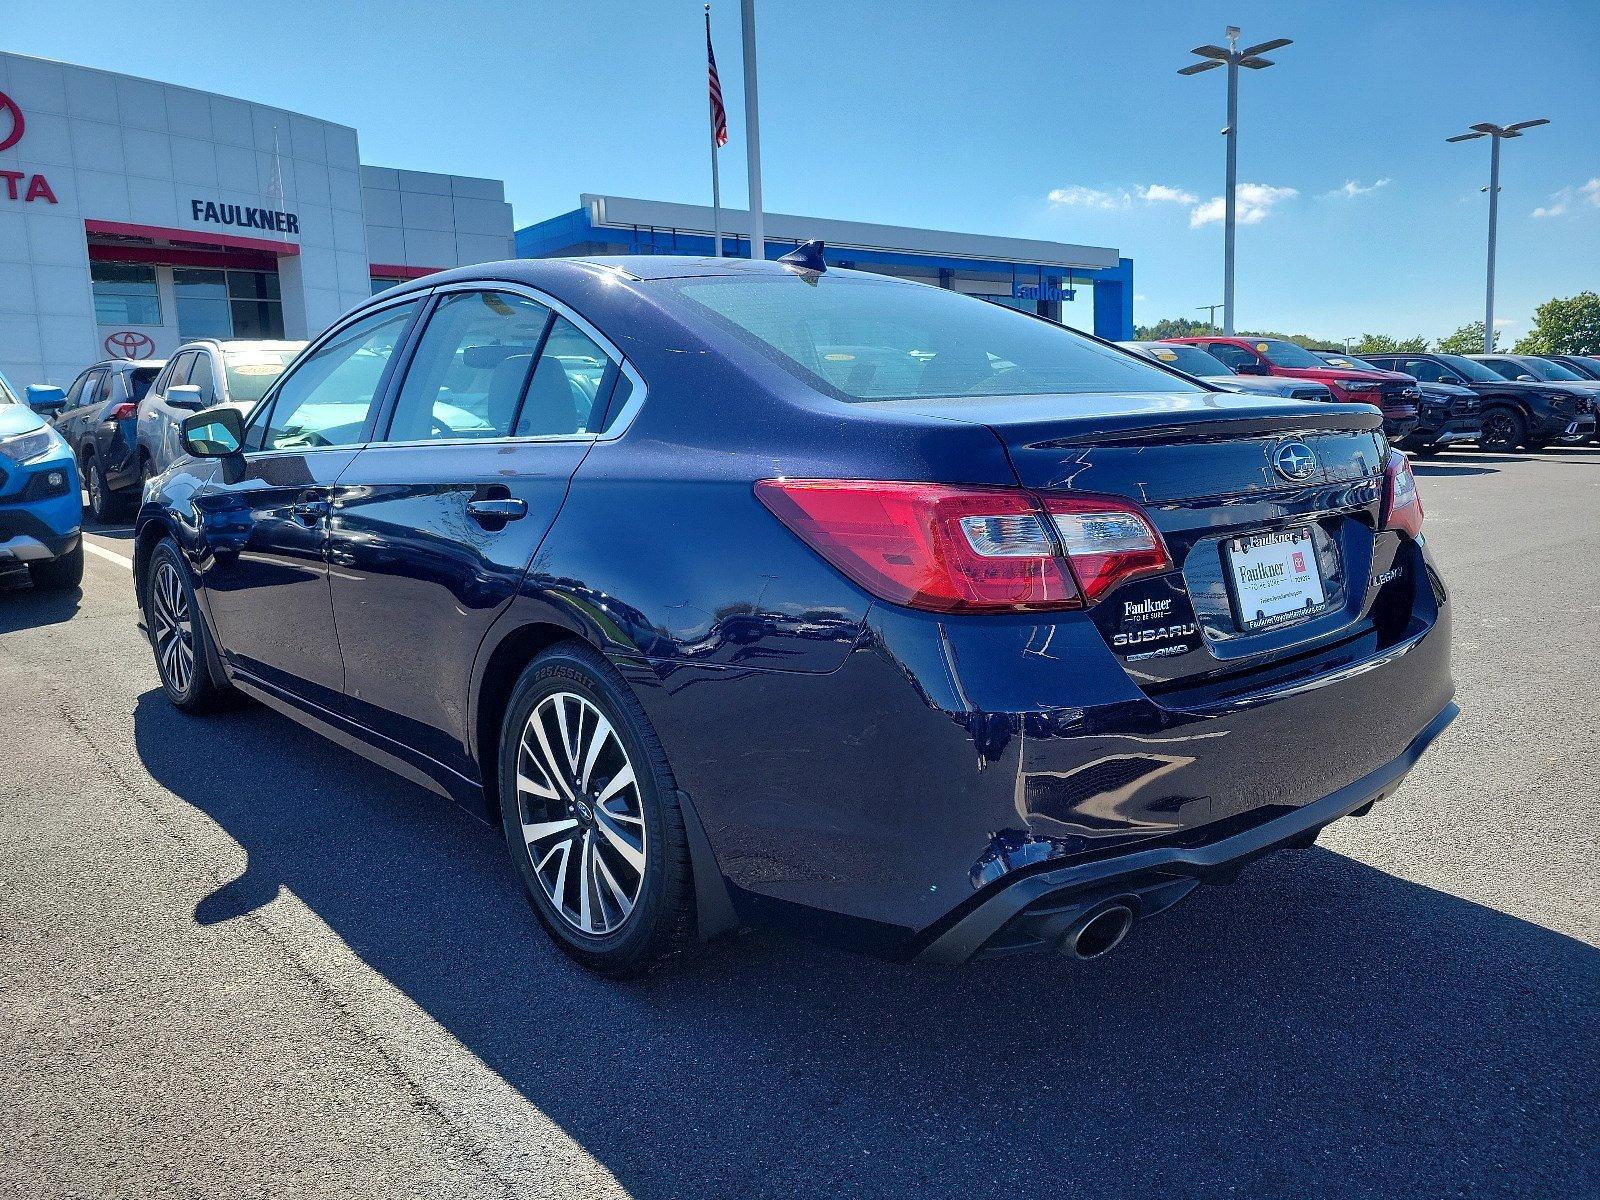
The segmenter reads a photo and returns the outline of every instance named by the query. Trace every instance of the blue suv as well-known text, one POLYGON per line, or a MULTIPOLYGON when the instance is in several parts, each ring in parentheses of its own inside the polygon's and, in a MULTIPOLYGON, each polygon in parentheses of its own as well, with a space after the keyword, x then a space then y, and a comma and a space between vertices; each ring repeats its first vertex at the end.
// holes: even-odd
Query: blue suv
MULTIPOLYGON (((51 590, 71 589, 80 585, 83 569, 81 534, 82 508, 79 475, 70 449, 64 439, 46 424, 45 417, 20 401, 10 383, 0 375, 0 574, 25 566, 35 586, 51 590)), ((60 388, 40 389, 44 404, 59 403, 60 388)))

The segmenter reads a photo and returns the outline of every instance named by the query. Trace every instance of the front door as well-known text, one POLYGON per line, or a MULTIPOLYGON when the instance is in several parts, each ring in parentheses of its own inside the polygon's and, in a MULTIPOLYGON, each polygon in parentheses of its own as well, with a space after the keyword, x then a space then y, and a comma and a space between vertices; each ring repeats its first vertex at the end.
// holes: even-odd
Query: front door
POLYGON ((202 594, 220 649, 230 664, 278 690, 299 694, 325 707, 338 709, 344 682, 343 664, 335 631, 327 570, 328 517, 334 486, 369 436, 393 356, 421 302, 415 301, 379 310, 343 327, 300 360, 255 415, 247 431, 243 469, 222 461, 195 500, 206 550, 201 569, 202 594))
POLYGON ((593 340, 566 319, 530 297, 496 291, 459 291, 443 295, 422 333, 380 437, 358 454, 335 488, 329 543, 331 589, 352 717, 473 779, 477 775, 469 759, 468 697, 472 667, 485 633, 513 595, 564 499, 570 480, 592 443, 588 430, 597 392, 610 385, 615 368, 593 340))

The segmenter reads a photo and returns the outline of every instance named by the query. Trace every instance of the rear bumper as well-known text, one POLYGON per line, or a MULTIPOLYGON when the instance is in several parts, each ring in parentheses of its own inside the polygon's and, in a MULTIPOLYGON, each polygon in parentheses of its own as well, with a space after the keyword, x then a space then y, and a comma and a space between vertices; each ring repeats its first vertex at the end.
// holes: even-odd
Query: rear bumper
POLYGON ((619 661, 667 751, 680 787, 692 798, 741 919, 896 958, 912 957, 972 911, 1038 872, 1073 871, 1166 848, 1189 851, 1305 809, 1311 828, 1333 819, 1316 806, 1354 786, 1353 809, 1383 789, 1381 771, 1425 746, 1417 740, 1452 702, 1450 604, 1419 544, 1403 561, 1384 559, 1377 622, 1365 632, 1214 683, 1147 692, 1116 657, 1087 613, 960 619, 877 605, 846 663, 831 673, 722 669, 682 663, 619 661))
POLYGON ((1309 845, 1322 828, 1336 820, 1365 810, 1394 791, 1427 749, 1460 713, 1452 701, 1394 759, 1318 801, 1208 842, 1157 846, 1112 858, 1044 870, 1021 876, 961 915, 924 936, 922 948, 913 956, 918 963, 957 964, 982 955, 1054 948, 1053 941, 1083 915, 1106 903, 1126 902, 1139 920, 1165 910, 1203 882, 1230 882, 1245 863, 1281 848, 1309 845))

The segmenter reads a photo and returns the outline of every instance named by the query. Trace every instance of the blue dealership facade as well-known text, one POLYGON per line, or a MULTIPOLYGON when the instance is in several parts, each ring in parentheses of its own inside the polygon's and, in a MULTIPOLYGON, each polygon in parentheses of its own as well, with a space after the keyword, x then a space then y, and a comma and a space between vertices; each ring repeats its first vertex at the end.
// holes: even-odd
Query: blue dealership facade
MULTIPOLYGON (((911 279, 1038 314, 1116 341, 1133 337, 1133 262, 1112 248, 770 213, 765 214, 765 256, 775 257, 814 237, 824 240, 829 264, 911 279)), ((584 193, 577 208, 516 231, 516 254, 529 258, 629 254, 673 254, 706 255, 713 253, 713 210, 708 207, 584 193)), ((729 256, 750 257, 747 211, 726 209, 722 212, 723 252, 729 256)))

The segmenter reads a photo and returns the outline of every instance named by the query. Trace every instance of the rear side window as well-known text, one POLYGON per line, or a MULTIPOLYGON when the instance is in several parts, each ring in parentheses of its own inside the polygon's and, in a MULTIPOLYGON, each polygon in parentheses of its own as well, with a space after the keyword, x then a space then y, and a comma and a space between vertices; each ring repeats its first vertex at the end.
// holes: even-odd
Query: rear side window
POLYGON ((432 315, 409 366, 395 406, 387 440, 393 442, 472 438, 502 438, 510 435, 552 310, 530 299, 499 292, 468 292, 445 295, 432 315))
POLYGON ((566 318, 557 316, 545 343, 529 386, 515 429, 516 437, 556 436, 588 431, 604 417, 596 398, 604 399, 600 389, 607 378, 610 359, 593 341, 566 318))
POLYGON ((319 449, 360 443, 390 360, 418 306, 415 301, 382 310, 350 324, 312 352, 301 357, 276 394, 268 418, 257 420, 247 438, 247 449, 319 449))
POLYGON ((789 273, 781 275, 663 280, 653 286, 675 291, 717 324, 820 390, 845 401, 996 395, 1031 395, 1117 391, 1196 393, 1203 390, 1132 356, 1102 345, 1062 326, 939 288, 838 274, 809 278, 789 273))

